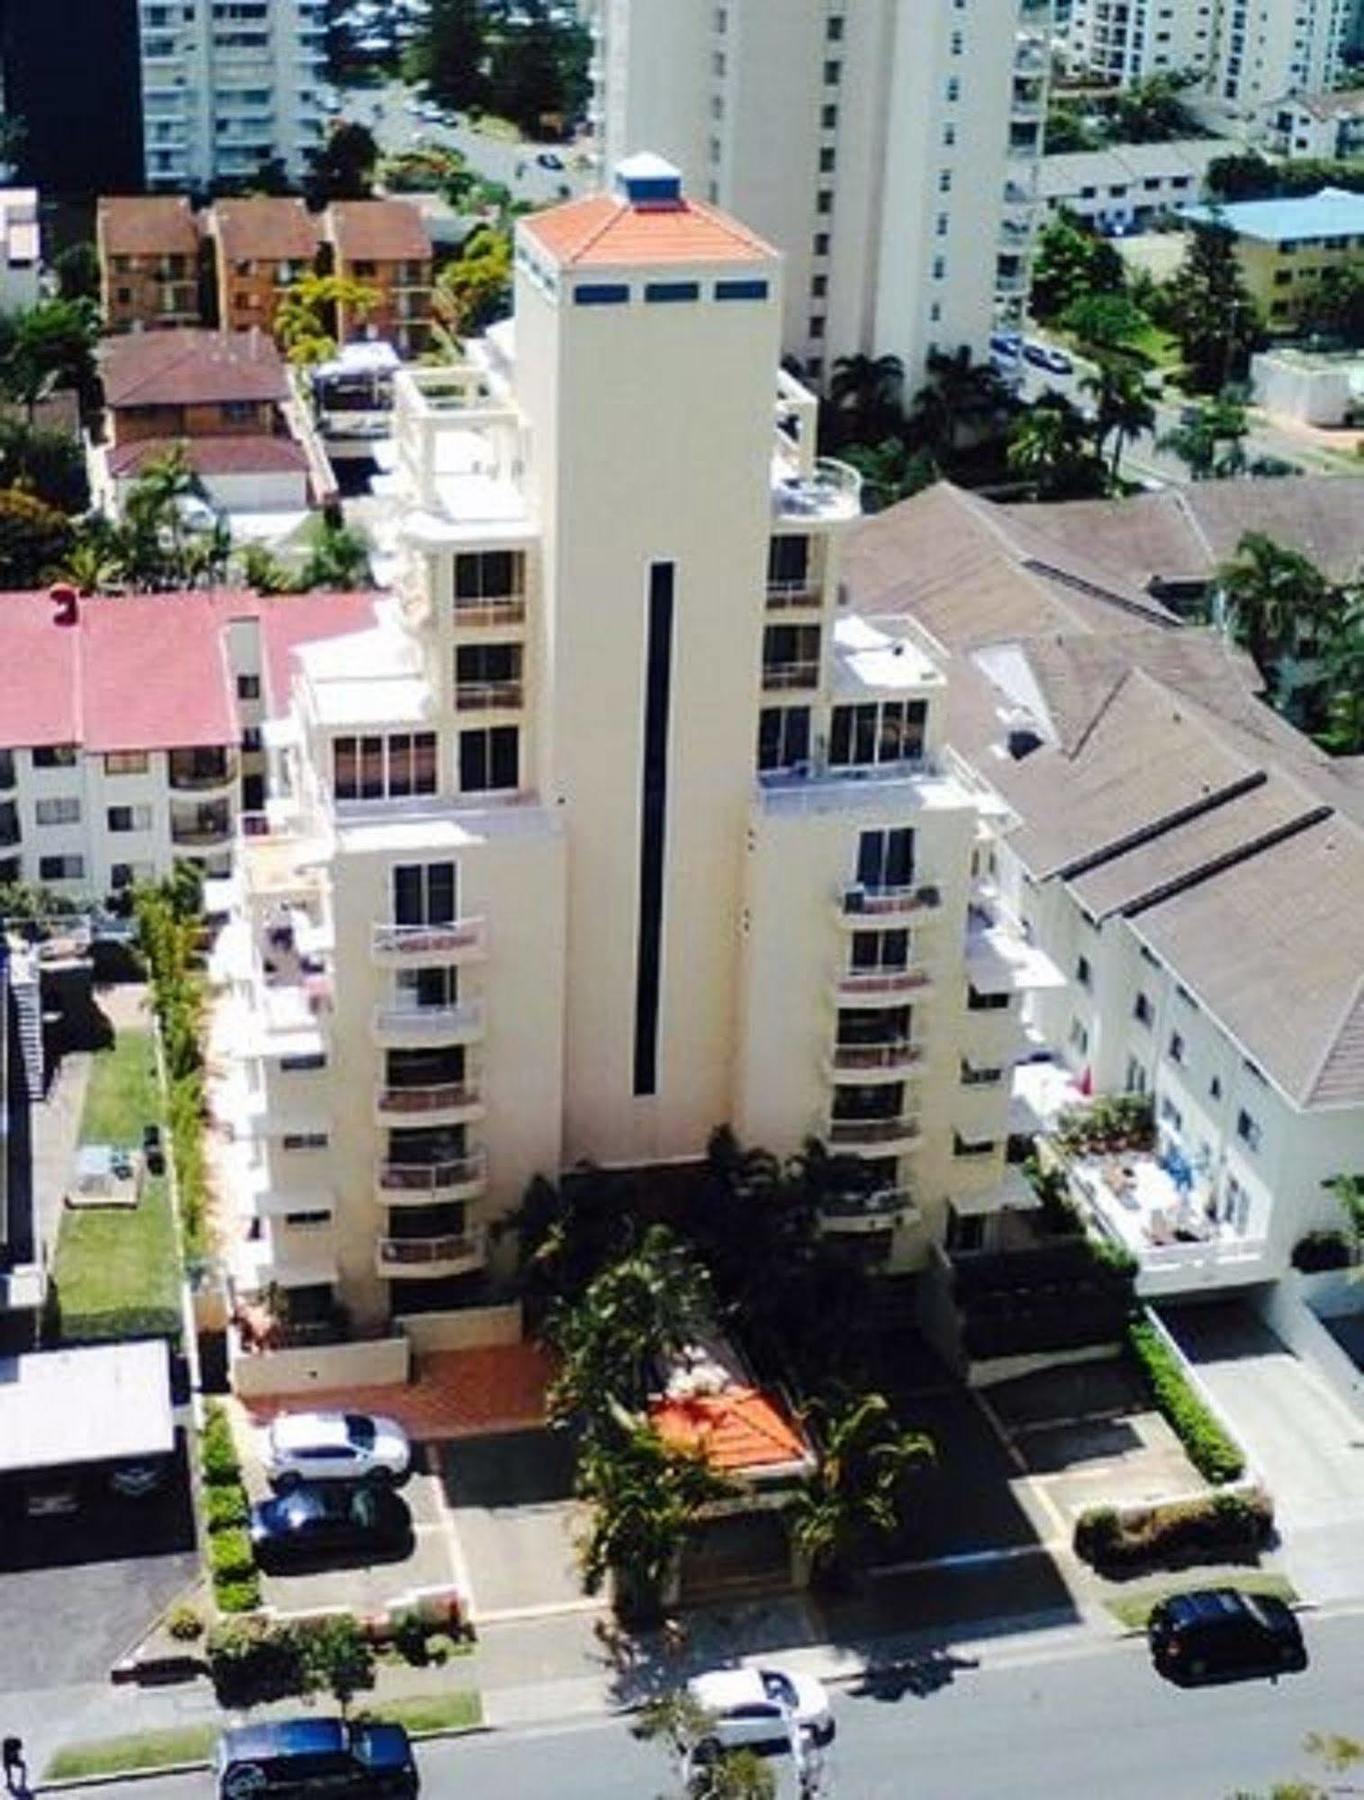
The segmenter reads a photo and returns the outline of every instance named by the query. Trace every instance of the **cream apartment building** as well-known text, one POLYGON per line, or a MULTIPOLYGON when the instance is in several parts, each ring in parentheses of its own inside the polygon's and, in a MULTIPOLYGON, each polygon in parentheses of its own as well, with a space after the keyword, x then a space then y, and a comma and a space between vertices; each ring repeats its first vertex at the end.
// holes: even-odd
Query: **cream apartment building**
POLYGON ((858 476, 815 455, 816 401, 781 369, 782 260, 761 238, 686 192, 670 165, 644 155, 623 163, 614 190, 523 221, 517 229, 515 314, 451 368, 403 370, 395 381, 403 581, 368 631, 300 651, 289 717, 267 726, 273 797, 241 843, 237 910, 218 952, 229 995, 219 1040, 236 1065, 218 1100, 230 1130, 237 1295, 287 1289, 290 1321, 333 1318, 339 1300, 353 1330, 478 1333, 513 1247, 489 1229, 517 1204, 529 1179, 582 1161, 632 1167, 697 1160, 717 1123, 788 1154, 813 1136, 854 1160, 826 1225, 863 1234, 899 1268, 922 1266, 951 1206, 989 1212, 1019 1196, 1004 1163, 1010 1068, 1022 1045, 1021 993, 1061 977, 1019 936, 971 910, 980 803, 944 761, 945 680, 917 630, 850 617, 838 605, 842 543, 859 516, 858 476))
POLYGON ((907 397, 919 388, 929 352, 967 348, 981 361, 996 317, 1020 316, 1026 299, 1036 184, 1050 62, 1051 0, 962 0, 926 5, 876 0, 736 0, 680 5, 674 0, 594 0, 588 10, 596 39, 594 125, 606 169, 633 151, 659 150, 681 169, 690 191, 722 205, 762 233, 787 259, 782 344, 816 388, 825 385, 840 356, 895 354, 905 366, 907 397))
POLYGON ((255 175, 265 161, 282 159, 292 180, 306 173, 306 156, 323 141, 324 116, 321 105, 325 80, 325 0, 141 0, 140 39, 146 180, 149 188, 180 192, 255 175))

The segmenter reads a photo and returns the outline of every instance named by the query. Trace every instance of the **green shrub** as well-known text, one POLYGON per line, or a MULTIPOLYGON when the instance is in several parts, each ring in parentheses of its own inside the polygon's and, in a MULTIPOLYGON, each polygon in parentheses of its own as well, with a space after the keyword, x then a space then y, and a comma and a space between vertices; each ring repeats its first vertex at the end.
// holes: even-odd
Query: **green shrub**
POLYGON ((428 1625, 418 1610, 408 1610, 401 1613, 394 1621, 391 1641, 398 1652, 406 1662, 415 1666, 424 1666, 430 1659, 428 1640, 428 1625))
POLYGON ((246 1708, 300 1695, 305 1689, 304 1671, 298 1632, 294 1627, 259 1619, 237 1619, 222 1622, 210 1632, 206 1647, 209 1672, 219 1704, 228 1709, 246 1708))
POLYGON ((171 1609, 166 1618, 166 1627, 169 1637, 178 1642, 194 1642, 204 1633, 204 1621, 198 1609, 190 1603, 181 1603, 171 1609))
POLYGON ((240 1479, 240 1465, 227 1413, 220 1403, 210 1403, 200 1444, 203 1478, 209 1485, 238 1483, 240 1479))
POLYGON ((205 1491, 205 1511, 208 1530, 212 1533, 245 1526, 249 1517, 249 1500, 240 1482, 210 1486, 205 1491))
POLYGON ((1219 1493, 1192 1500, 1117 1512, 1111 1508, 1092 1508, 1081 1514, 1073 1530, 1076 1555, 1103 1572, 1120 1574, 1150 1567, 1254 1558, 1270 1541, 1273 1531, 1273 1507, 1267 1495, 1259 1493, 1219 1493))
POLYGON ((262 1603, 262 1590, 258 1572, 253 1570, 250 1575, 233 1580, 215 1581, 214 1586, 215 1599, 220 1611, 226 1614, 238 1614, 254 1612, 262 1603))
POLYGON ((1340 1230, 1319 1230, 1307 1233, 1294 1245, 1291 1256, 1292 1265, 1298 1271, 1308 1273, 1345 1268, 1353 1263, 1353 1247, 1347 1234, 1340 1230))
POLYGON ((1244 1459, 1240 1450, 1187 1381, 1178 1358, 1153 1326, 1143 1320, 1131 1323, 1128 1332, 1129 1347, 1142 1372, 1155 1405, 1181 1441, 1193 1465, 1207 1480, 1221 1484, 1238 1479, 1244 1472, 1244 1459))
POLYGON ((243 1579, 255 1571, 255 1561, 250 1539, 246 1531, 239 1528, 229 1528, 210 1535, 208 1543, 208 1558, 211 1573, 215 1582, 228 1582, 243 1579))

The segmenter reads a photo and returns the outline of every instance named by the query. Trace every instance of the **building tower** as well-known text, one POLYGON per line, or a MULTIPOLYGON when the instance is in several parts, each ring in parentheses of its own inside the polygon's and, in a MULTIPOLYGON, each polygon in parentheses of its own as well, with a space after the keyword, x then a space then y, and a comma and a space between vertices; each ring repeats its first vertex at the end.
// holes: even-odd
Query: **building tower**
POLYGON ((964 345, 982 361, 995 318, 1020 316, 1026 296, 1035 184, 1049 69, 1050 0, 961 0, 920 6, 885 0, 725 0, 714 6, 662 0, 595 0, 594 123, 607 167, 644 147, 658 149, 681 168, 689 187, 749 222, 783 252, 787 266, 782 348, 821 386, 841 356, 896 354, 904 364, 907 396, 917 390, 930 349, 954 352, 964 345))

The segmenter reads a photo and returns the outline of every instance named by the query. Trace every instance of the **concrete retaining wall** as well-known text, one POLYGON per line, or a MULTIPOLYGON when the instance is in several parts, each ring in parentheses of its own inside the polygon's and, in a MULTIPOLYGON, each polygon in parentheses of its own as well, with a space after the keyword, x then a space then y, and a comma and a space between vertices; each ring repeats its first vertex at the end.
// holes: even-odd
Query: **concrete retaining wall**
POLYGON ((233 1390, 244 1400, 274 1395, 343 1389, 351 1387, 401 1385, 409 1380, 411 1369, 411 1346, 404 1336, 339 1344, 280 1349, 242 1355, 234 1342, 231 1372, 233 1390))
POLYGON ((1322 1323, 1322 1319, 1364 1310, 1364 1286, 1350 1281, 1350 1271, 1332 1271, 1304 1276, 1294 1270, 1265 1292, 1259 1306, 1266 1323, 1292 1352, 1317 1371, 1357 1417, 1364 1421, 1364 1374, 1322 1323))
POLYGON ((410 1315, 401 1320, 402 1329, 418 1356, 426 1352, 502 1346, 520 1342, 522 1337, 522 1315, 520 1302, 509 1305, 462 1309, 456 1312, 426 1315, 410 1315))

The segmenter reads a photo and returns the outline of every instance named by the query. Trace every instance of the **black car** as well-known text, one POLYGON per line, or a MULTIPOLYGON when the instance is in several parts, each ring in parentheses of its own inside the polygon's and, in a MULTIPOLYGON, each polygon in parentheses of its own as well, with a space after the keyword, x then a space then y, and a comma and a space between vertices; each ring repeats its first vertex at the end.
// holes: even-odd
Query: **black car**
POLYGON ((1283 1600, 1273 1596, 1247 1593, 1234 1589, 1206 1589, 1168 1596, 1153 1609, 1148 1626, 1148 1640, 1154 1665, 1161 1674, 1182 1685, 1257 1675, 1273 1675, 1305 1669, 1308 1660, 1298 1621, 1283 1600))
POLYGON ((161 1129, 157 1124, 144 1124, 142 1136, 143 1153, 148 1173, 154 1176, 164 1175, 166 1164, 161 1129))
POLYGON ((414 1535, 410 1511, 401 1497, 390 1490, 370 1485, 331 1482, 301 1484, 284 1495, 268 1499, 251 1507, 250 1535, 258 1562, 269 1571, 340 1558, 365 1562, 400 1557, 410 1552, 414 1535))
POLYGON ((419 1778, 406 1730, 400 1725, 358 1723, 323 1717, 275 1721, 226 1730, 219 1739, 214 1766, 219 1800, 305 1800, 322 1792, 330 1796, 384 1796, 388 1800, 413 1800, 419 1789, 419 1778))

